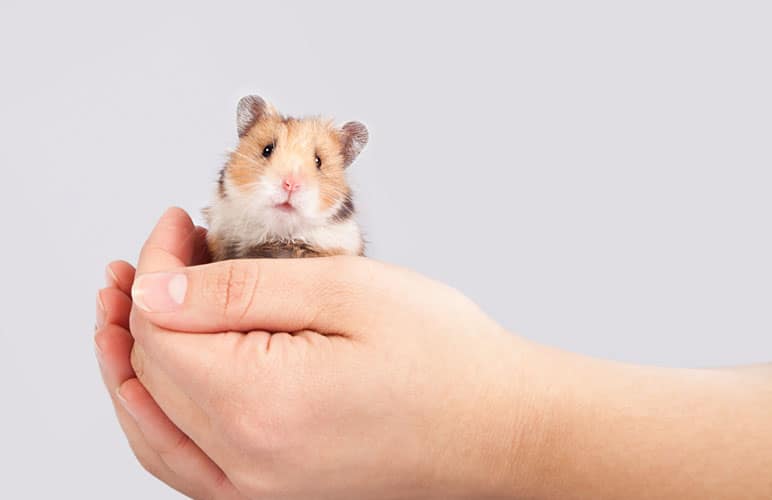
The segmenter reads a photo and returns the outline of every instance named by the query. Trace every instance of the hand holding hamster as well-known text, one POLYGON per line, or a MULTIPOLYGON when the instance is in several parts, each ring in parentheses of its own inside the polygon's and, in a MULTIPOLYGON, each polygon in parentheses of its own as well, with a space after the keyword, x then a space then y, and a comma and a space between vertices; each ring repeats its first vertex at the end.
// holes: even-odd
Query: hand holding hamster
POLYGON ((542 346, 508 333, 459 292, 399 267, 350 255, 319 259, 257 259, 208 263, 199 248, 203 234, 181 210, 171 210, 163 216, 143 247, 136 271, 126 263, 110 267, 115 283, 99 293, 97 356, 123 428, 140 463, 160 479, 192 497, 238 500, 250 498, 359 498, 371 500, 401 498, 591 498, 595 499, 694 498, 772 498, 772 365, 734 369, 680 369, 640 366, 594 359, 542 346))
POLYGON ((133 282, 123 285, 133 296, 116 298, 127 309, 116 311, 111 301, 102 324, 115 321, 131 327, 117 338, 135 342, 118 345, 101 336, 109 387, 119 387, 119 413, 125 428, 140 427, 132 441, 141 463, 194 498, 299 498, 484 498, 491 487, 490 477, 507 477, 511 438, 506 436, 521 407, 508 401, 510 373, 494 360, 517 352, 518 344, 476 306, 453 289, 395 266, 356 256, 339 256, 317 259, 241 259, 209 263, 198 250, 203 234, 182 210, 171 209, 161 219, 143 247, 133 282), (149 436, 146 447, 136 435, 149 436), (157 462, 153 457, 157 449, 164 450, 157 462), (465 404, 447 405, 449 397, 465 404))
POLYGON ((346 171, 368 142, 368 130, 360 122, 349 122, 338 128, 330 120, 319 118, 296 118, 284 116, 259 96, 251 95, 240 99, 237 110, 238 145, 221 171, 214 200, 203 212, 209 226, 207 242, 213 260, 266 257, 303 257, 364 254, 364 244, 360 229, 354 218, 352 193, 346 179, 346 171))

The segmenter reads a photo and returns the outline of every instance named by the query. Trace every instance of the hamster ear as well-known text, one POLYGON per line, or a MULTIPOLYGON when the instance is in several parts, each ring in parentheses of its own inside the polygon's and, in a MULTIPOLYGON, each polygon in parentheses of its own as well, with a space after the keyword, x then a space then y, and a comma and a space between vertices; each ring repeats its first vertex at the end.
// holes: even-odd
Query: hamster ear
POLYGON ((252 127, 256 122, 264 116, 271 113, 273 108, 263 99, 256 95, 248 95, 239 100, 237 108, 237 127, 239 137, 243 137, 252 127))
POLYGON ((356 158, 364 148, 368 142, 369 136, 367 128, 362 123, 353 121, 347 123, 342 126, 340 131, 342 142, 342 150, 344 161, 344 167, 348 167, 356 158))

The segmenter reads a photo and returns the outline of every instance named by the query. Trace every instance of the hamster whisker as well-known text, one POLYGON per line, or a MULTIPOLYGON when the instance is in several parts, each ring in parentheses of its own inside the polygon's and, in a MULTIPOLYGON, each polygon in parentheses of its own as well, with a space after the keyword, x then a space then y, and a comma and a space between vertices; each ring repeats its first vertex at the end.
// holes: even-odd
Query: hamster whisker
POLYGON ((246 160, 252 164, 256 166, 260 166, 260 165, 255 159, 241 153, 236 150, 230 149, 229 148, 228 152, 241 158, 246 160))

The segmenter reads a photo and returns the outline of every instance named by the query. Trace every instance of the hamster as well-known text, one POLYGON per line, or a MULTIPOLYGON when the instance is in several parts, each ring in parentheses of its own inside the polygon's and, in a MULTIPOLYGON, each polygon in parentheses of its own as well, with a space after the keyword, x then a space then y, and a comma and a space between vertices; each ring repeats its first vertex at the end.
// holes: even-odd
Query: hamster
POLYGON ((237 107, 238 146, 231 153, 220 173, 213 201, 203 212, 209 227, 207 241, 213 261, 240 258, 276 258, 344 255, 364 255, 364 242, 360 228, 356 221, 352 193, 346 178, 346 171, 368 142, 368 129, 360 122, 349 122, 337 128, 331 120, 319 118, 294 118, 280 115, 274 107, 257 95, 242 97, 237 107))

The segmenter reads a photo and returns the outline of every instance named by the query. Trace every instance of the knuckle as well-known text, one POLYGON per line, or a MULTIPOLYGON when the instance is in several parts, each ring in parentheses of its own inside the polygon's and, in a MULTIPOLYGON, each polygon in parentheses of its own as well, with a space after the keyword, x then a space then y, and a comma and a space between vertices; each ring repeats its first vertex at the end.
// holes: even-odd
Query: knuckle
POLYGON ((204 286, 206 300, 215 305, 224 316, 242 318, 249 309, 256 293, 259 274, 257 262, 237 261, 224 261, 215 272, 207 274, 204 286))
POLYGON ((159 454, 162 458, 167 458, 171 456, 178 455, 184 455, 186 449, 191 443, 190 438, 184 433, 180 432, 179 434, 169 446, 157 449, 159 454))
POLYGON ((158 464, 143 457, 137 456, 137 459, 143 469, 153 476, 157 478, 161 479, 163 473, 162 468, 158 464))
POLYGON ((142 468, 150 474, 160 479, 162 475, 163 471, 161 466, 157 460, 153 460, 149 453, 145 450, 144 450, 133 441, 129 440, 129 445, 135 457, 142 468))

